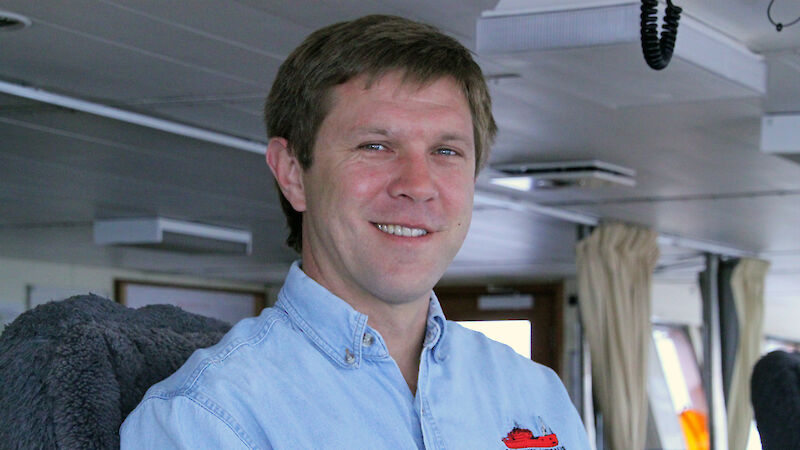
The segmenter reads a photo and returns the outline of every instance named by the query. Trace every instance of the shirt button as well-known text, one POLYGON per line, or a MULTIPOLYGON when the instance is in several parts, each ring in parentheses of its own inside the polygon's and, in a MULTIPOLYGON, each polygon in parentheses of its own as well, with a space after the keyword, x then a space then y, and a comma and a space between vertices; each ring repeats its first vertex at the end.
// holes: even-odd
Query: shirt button
POLYGON ((375 339, 374 336, 366 332, 363 336, 362 340, 362 344, 367 347, 369 347, 373 344, 375 339))
POLYGON ((355 361, 355 356, 351 353, 350 353, 349 349, 346 349, 345 361, 348 365, 352 365, 355 361))

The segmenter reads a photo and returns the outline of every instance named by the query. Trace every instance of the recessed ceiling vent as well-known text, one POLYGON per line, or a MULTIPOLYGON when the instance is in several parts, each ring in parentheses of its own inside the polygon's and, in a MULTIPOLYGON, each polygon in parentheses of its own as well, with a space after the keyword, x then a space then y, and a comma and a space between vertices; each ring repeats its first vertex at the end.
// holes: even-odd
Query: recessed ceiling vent
POLYGON ((583 161, 553 162, 522 164, 506 164, 491 167, 504 175, 492 177, 491 183, 497 185, 522 191, 527 191, 539 189, 580 188, 598 188, 616 185, 635 186, 635 170, 598 160, 585 160, 583 161))
POLYGON ((549 85, 613 108, 703 100, 756 97, 766 93, 766 65, 762 56, 753 53, 742 44, 691 17, 691 8, 685 8, 670 65, 665 71, 652 71, 642 59, 640 18, 641 1, 620 0, 611 5, 574 6, 575 2, 547 2, 556 5, 547 9, 519 9, 533 2, 500 0, 494 10, 484 12, 477 22, 476 44, 479 56, 489 56, 501 66, 512 68, 524 78, 549 85))
POLYGON ((31 25, 31 20, 23 16, 17 14, 4 11, 0 10, 0 31, 10 31, 19 30, 27 27, 31 25))
POLYGON ((164 250, 183 253, 250 254, 252 246, 252 233, 246 231, 158 217, 150 218, 106 220, 95 221, 94 226, 94 240, 97 245, 129 246, 164 250))

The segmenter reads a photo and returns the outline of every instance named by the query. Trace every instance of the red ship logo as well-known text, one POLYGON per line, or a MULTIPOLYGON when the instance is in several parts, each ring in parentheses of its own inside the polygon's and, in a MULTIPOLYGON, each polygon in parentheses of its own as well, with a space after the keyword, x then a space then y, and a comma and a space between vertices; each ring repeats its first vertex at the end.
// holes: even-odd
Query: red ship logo
POLYGON ((523 428, 515 424, 515 426, 502 441, 508 449, 539 448, 549 448, 557 446, 559 441, 555 433, 546 426, 540 417, 538 417, 540 435, 535 435, 531 430, 523 428))

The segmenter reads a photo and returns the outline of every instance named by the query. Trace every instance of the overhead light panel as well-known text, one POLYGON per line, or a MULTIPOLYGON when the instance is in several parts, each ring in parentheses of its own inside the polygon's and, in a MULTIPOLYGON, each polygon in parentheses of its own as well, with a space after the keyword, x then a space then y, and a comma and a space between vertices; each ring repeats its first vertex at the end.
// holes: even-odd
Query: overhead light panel
POLYGON ((521 191, 528 191, 538 189, 552 189, 576 187, 581 188, 593 188, 606 187, 616 185, 635 186, 636 170, 598 160, 584 160, 578 161, 508 164, 493 166, 494 170, 502 175, 493 176, 490 181, 493 184, 521 191))
POLYGON ((247 231, 159 217, 146 218, 106 220, 95 221, 94 226, 94 241, 98 245, 130 246, 165 250, 186 253, 213 253, 236 254, 250 254, 252 250, 252 233, 247 231))

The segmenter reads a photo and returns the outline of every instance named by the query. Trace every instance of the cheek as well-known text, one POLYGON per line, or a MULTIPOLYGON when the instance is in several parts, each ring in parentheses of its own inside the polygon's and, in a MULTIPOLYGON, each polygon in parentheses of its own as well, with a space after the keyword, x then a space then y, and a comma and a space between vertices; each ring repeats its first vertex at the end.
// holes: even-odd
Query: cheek
POLYGON ((449 199, 447 207, 451 209, 453 215, 457 217, 458 227, 463 231, 461 232, 466 233, 471 221, 473 207, 474 191, 474 185, 471 183, 454 193, 453 198, 449 199))
POLYGON ((341 195, 347 195, 351 198, 356 199, 360 198, 365 199, 371 198, 378 194, 386 183, 387 177, 385 171, 379 170, 357 170, 344 175, 345 179, 341 180, 341 195))
POLYGON ((454 177, 444 178, 442 183, 439 184, 439 191, 443 202, 447 208, 456 211, 461 211, 462 214, 471 215, 474 195, 474 179, 471 177, 461 177, 454 177))

